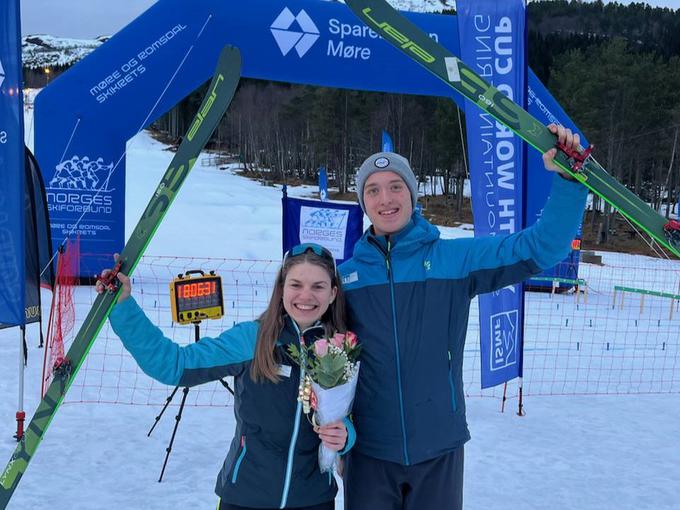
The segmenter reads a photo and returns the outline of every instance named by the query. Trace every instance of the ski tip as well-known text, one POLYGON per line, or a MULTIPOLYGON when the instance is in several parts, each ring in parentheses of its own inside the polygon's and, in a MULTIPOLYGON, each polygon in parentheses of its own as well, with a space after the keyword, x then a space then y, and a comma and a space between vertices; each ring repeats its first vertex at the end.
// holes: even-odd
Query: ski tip
POLYGON ((228 44, 221 49, 219 60, 230 60, 232 65, 238 65, 239 69, 241 66, 241 61, 242 59, 240 50, 238 47, 228 44))

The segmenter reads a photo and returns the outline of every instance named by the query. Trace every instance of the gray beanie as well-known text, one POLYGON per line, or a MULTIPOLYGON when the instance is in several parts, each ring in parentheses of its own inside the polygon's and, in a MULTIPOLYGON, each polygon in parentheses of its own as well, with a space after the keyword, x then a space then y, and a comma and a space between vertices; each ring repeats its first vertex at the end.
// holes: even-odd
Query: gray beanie
POLYGON ((418 193, 418 183, 407 159, 400 155, 392 152, 380 152, 370 156, 363 162, 358 171, 356 177, 356 188, 359 202, 362 209, 365 213, 365 208, 363 196, 365 184, 370 175, 377 172, 390 171, 395 173, 402 178, 410 191, 412 202, 412 206, 415 210, 418 193))

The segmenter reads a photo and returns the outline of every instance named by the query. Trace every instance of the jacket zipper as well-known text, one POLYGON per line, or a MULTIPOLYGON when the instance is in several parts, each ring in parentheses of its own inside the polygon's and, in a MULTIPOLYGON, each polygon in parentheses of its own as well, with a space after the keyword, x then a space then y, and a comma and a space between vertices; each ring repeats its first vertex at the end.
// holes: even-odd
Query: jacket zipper
POLYGON ((448 351, 449 380, 451 391, 451 399, 452 407, 454 414, 457 410, 457 406, 455 389, 455 385, 453 380, 452 367, 452 360, 451 351, 448 351))
MULTIPOLYGON (((296 412, 293 433, 289 447, 284 484, 280 506, 280 508, 286 508, 287 500, 291 482, 293 462, 295 447, 299 433, 300 423, 301 419, 302 403, 298 401, 296 408, 296 412)), ((301 333, 296 323, 292 321, 298 336, 299 343, 302 345, 304 331, 301 333)), ((305 376, 304 363, 301 363, 300 370, 300 381, 302 381, 305 376)), ((316 325, 311 327, 317 327, 316 325)))
POLYGON ((242 462, 245 456, 247 448, 246 445, 246 436, 242 434, 241 439, 241 451, 239 456, 236 462, 233 473, 231 482, 234 484, 236 483, 239 470, 242 462))
POLYGON ((391 240, 386 235, 387 247, 386 252, 374 238, 369 237, 369 242, 378 248, 385 258, 390 291, 391 305, 393 321, 393 333, 395 349, 395 360, 397 376, 399 402, 400 408, 400 416, 402 432, 403 450, 404 461, 406 465, 410 465, 407 446, 407 437, 403 396, 398 336, 396 317, 396 302, 395 297, 393 276, 391 264, 391 240))

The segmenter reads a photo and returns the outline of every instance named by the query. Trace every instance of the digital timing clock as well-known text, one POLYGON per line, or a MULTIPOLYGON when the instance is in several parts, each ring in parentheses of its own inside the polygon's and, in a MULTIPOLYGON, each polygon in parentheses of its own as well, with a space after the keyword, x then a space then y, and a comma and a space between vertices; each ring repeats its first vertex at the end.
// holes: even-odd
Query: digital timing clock
POLYGON ((221 277, 217 275, 212 271, 207 275, 201 270, 188 271, 183 275, 179 275, 170 284, 172 318, 174 322, 181 324, 195 323, 207 319, 217 319, 223 316, 224 312, 221 277), (191 275, 198 274, 198 276, 191 275))

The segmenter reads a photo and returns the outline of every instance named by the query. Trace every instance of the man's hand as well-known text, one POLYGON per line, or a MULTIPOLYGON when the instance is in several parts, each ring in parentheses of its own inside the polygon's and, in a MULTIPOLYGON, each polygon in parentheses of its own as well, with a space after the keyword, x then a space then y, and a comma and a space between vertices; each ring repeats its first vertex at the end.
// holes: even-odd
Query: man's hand
MULTIPOLYGON (((572 133, 570 129, 553 124, 549 124, 548 128, 552 133, 557 135, 557 141, 562 144, 568 149, 580 149, 580 136, 576 133, 572 133)), ((575 179, 565 172, 554 163, 554 158, 556 157, 558 149, 556 148, 552 148, 543 154, 544 165, 547 170, 557 172, 566 179, 574 181, 575 179)))
POLYGON ((339 451, 343 449, 347 440, 347 430, 344 423, 342 421, 338 421, 322 426, 315 426, 314 430, 319 436, 324 446, 333 451, 339 451))
MULTIPOLYGON (((118 271, 117 278, 121 285, 121 291, 118 298, 118 303, 122 302, 130 296, 132 291, 130 278, 126 275, 118 271)), ((96 292, 100 294, 106 291, 106 289, 104 285, 100 279, 98 279, 95 286, 96 292)), ((103 271, 101 276, 104 277, 111 271, 107 269, 103 271)), ((117 264, 119 258, 119 254, 115 253, 114 256, 114 260, 117 264)))

